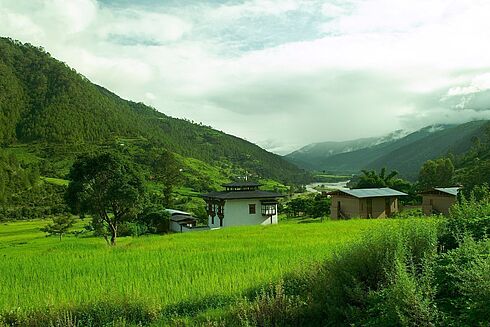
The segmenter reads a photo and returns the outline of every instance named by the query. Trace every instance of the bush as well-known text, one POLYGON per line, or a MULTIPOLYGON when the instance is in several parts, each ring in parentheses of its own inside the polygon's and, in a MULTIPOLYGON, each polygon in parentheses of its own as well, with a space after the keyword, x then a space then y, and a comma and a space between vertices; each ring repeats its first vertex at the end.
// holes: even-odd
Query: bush
POLYGON ((308 320, 305 315, 305 311, 307 304, 300 296, 288 295, 285 292, 282 281, 274 286, 270 286, 268 290, 262 289, 253 300, 243 299, 238 303, 235 309, 232 313, 230 321, 228 321, 228 325, 247 326, 303 326, 308 320))
POLYGON ((486 324, 490 321, 490 308, 488 305, 490 302, 490 241, 487 240, 478 242, 467 236, 459 247, 439 256, 435 267, 436 287, 438 291, 437 298, 439 307, 446 313, 448 325, 463 326, 482 326, 486 324))
POLYGON ((436 254, 437 244, 437 222, 419 220, 415 223, 407 221, 400 227, 374 231, 366 236, 359 242, 345 249, 323 264, 311 287, 317 318, 324 324, 333 325, 356 324, 360 322, 364 325, 377 325, 381 320, 392 321, 397 320, 400 324, 404 321, 410 321, 415 317, 419 317, 418 323, 429 322, 434 318, 427 314, 432 292, 427 283, 419 285, 418 281, 431 279, 430 269, 426 269, 426 263, 436 254), (402 311, 397 303, 412 303, 402 311))
POLYGON ((468 199, 462 197, 459 202, 451 208, 449 217, 448 217, 444 234, 442 235, 441 242, 444 247, 448 249, 455 249, 465 238, 470 237, 477 241, 486 238, 490 231, 490 189, 486 186, 482 186, 474 189, 468 199))

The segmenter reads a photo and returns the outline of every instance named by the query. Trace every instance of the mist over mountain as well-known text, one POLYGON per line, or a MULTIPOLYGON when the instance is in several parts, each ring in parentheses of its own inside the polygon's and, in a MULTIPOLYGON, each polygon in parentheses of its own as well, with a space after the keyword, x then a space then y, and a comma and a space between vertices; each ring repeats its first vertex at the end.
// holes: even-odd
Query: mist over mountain
POLYGON ((363 169, 379 169, 383 167, 399 171, 400 175, 411 180, 415 179, 422 164, 427 160, 436 158, 451 153, 455 155, 462 154, 471 148, 474 138, 482 136, 488 121, 483 120, 457 125, 434 124, 411 133, 396 131, 384 137, 362 139, 343 142, 326 142, 309 145, 284 157, 304 169, 324 171, 335 173, 349 174, 356 173, 363 169))

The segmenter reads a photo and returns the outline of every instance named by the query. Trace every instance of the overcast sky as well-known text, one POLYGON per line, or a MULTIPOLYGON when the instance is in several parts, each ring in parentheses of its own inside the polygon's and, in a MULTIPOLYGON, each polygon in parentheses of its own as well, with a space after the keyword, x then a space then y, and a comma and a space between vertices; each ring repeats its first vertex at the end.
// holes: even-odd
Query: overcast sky
POLYGON ((277 153, 285 153, 312 142, 344 140, 385 134, 396 129, 413 129, 436 123, 453 123, 490 117, 490 0, 350 0, 346 1, 270 0, 244 1, 126 0, 0 0, 0 34, 40 46, 93 81, 128 99, 144 102, 171 116, 193 120, 244 138, 277 153))

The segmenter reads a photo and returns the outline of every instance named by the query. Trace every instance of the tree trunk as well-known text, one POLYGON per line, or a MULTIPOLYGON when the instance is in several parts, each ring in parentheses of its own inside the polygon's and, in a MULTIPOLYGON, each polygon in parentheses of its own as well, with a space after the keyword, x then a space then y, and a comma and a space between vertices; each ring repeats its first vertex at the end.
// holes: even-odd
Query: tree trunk
POLYGON ((113 225, 110 225, 111 237, 110 241, 112 246, 114 246, 116 245, 117 233, 117 226, 113 225))

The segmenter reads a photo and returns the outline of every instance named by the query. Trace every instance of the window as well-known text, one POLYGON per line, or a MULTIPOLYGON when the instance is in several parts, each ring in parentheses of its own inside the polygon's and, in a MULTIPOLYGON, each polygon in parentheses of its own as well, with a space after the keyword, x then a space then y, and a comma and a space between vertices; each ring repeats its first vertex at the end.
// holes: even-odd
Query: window
POLYGON ((262 215, 265 216, 272 216, 277 214, 277 205, 275 204, 262 204, 262 215))
POLYGON ((249 204, 249 214, 256 214, 256 205, 254 204, 249 204))

